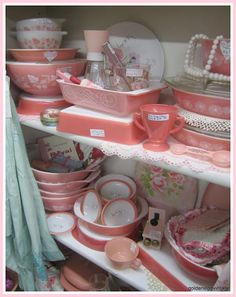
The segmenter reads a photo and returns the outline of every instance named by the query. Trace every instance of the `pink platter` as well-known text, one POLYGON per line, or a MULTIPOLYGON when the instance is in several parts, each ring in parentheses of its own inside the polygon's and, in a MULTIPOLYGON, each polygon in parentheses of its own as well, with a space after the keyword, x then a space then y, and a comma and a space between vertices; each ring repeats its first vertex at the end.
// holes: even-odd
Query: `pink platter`
POLYGON ((60 95, 61 91, 59 86, 56 80, 57 80, 56 70, 66 71, 71 73, 74 76, 79 76, 83 74, 85 69, 86 64, 86 60, 75 59, 71 60, 55 61, 50 63, 26 62, 6 61, 7 72, 13 82, 22 90, 27 93, 35 95, 46 96, 51 96, 60 95))
POLYGON ((78 218, 78 222, 83 224, 92 231, 99 234, 107 236, 112 236, 128 234, 134 231, 144 217, 147 215, 148 211, 148 205, 145 199, 138 197, 137 198, 138 215, 136 219, 131 223, 121 226, 106 226, 99 223, 88 222, 81 212, 80 208, 81 200, 82 196, 83 198, 83 192, 74 205, 73 211, 74 209, 74 213, 78 218))
POLYGON ((141 142, 148 137, 145 132, 140 130, 134 123, 132 115, 125 117, 119 117, 105 114, 101 112, 97 112, 89 109, 85 109, 77 106, 72 106, 67 108, 60 112, 59 117, 59 122, 57 126, 57 130, 63 132, 75 134, 88 137, 96 138, 128 145, 136 144, 141 142), (77 124, 79 121, 80 125, 77 124))
POLYGON ((212 95, 205 95, 179 89, 172 86, 171 85, 176 100, 179 106, 187 110, 200 114, 214 117, 224 119, 230 119, 230 98, 214 96, 212 95))
POLYGON ((98 166, 91 168, 89 165, 87 168, 79 171, 70 172, 66 173, 55 173, 43 171, 33 168, 32 169, 34 175, 36 180, 40 182, 53 183, 63 183, 75 181, 83 180, 90 174, 99 170, 100 167, 98 166))
POLYGON ((47 108, 65 108, 69 106, 68 102, 64 101, 64 99, 60 96, 48 97, 36 96, 25 94, 21 94, 19 97, 19 104, 17 110, 18 114, 31 115, 40 115, 41 112, 47 108))
POLYGON ((91 173, 86 179, 82 180, 78 180, 68 182, 60 183, 53 183, 41 182, 37 181, 37 182, 39 189, 44 191, 58 193, 66 193, 75 191, 80 189, 86 186, 97 178, 98 178, 101 172, 102 171, 98 170, 96 171, 91 173))
POLYGON ((67 101, 78 106, 95 110, 118 116, 127 116, 132 113, 138 110, 140 105, 152 103, 157 103, 159 96, 161 92, 165 87, 165 85, 158 82, 151 87, 134 91, 126 92, 120 92, 109 90, 102 89, 98 89, 82 86, 71 83, 64 82, 63 80, 57 80, 64 98, 67 101))
POLYGON ((75 58, 76 52, 77 54, 78 49, 72 48, 61 48, 57 49, 9 49, 8 51, 13 58, 17 61, 24 62, 49 62, 61 60, 69 60, 75 58))
POLYGON ((198 147, 209 151, 218 151, 223 150, 230 151, 230 139, 215 137, 200 133, 184 128, 172 135, 175 139, 184 144, 190 146, 198 147))

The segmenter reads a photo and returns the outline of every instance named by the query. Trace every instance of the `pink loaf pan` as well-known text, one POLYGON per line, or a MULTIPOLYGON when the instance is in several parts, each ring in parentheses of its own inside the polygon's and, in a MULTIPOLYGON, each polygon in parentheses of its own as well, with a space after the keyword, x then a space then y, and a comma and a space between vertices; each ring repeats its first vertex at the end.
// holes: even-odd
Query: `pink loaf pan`
POLYGON ((183 128, 183 129, 172 135, 175 139, 184 144, 190 146, 198 147, 209 151, 218 151, 223 150, 230 151, 230 139, 218 138, 203 134, 183 128))
POLYGON ((130 145, 139 143, 146 139, 147 137, 146 133, 137 128, 133 121, 132 116, 124 118, 120 118, 113 116, 100 113, 90 110, 83 109, 76 106, 72 106, 61 111, 59 115, 59 122, 57 128, 58 131, 63 132, 75 134, 83 136, 90 137, 113 142, 130 145))
POLYGON ((158 82, 157 82, 151 87, 144 89, 134 91, 126 92, 121 92, 109 90, 102 89, 98 89, 82 86, 76 84, 64 82, 63 80, 57 80, 61 90, 64 100, 70 103, 81 107, 88 108, 99 111, 118 116, 126 116, 133 112, 137 111, 141 105, 146 104, 157 103, 161 92, 166 86, 158 82))
POLYGON ((40 115, 41 112, 47 108, 65 108, 71 106, 69 105, 72 105, 65 101, 64 100, 61 96, 49 97, 45 97, 45 98, 38 96, 32 96, 24 94, 19 96, 19 104, 17 110, 18 114, 31 115, 40 115))

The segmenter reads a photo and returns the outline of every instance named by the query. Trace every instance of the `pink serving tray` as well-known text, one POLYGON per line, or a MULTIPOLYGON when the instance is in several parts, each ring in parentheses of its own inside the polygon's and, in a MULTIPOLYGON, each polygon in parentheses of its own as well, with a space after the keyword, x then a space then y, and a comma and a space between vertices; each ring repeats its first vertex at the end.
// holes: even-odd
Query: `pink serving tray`
POLYGON ((138 110, 141 105, 146 104, 157 103, 161 92, 166 86, 159 82, 155 82, 151 87, 134 91, 126 92, 120 92, 109 90, 102 89, 98 89, 82 86, 76 84, 64 82, 63 80, 57 80, 61 89, 64 100, 76 105, 87 108, 108 113, 113 115, 122 116, 126 116, 138 110))
POLYGON ((132 116, 121 118, 115 116, 109 115, 86 109, 81 108, 76 106, 72 106, 67 108, 60 112, 59 117, 59 123, 57 127, 58 131, 75 134, 88 137, 97 138, 103 140, 125 144, 130 145, 139 143, 146 139, 147 135, 142 131, 134 124, 132 116))

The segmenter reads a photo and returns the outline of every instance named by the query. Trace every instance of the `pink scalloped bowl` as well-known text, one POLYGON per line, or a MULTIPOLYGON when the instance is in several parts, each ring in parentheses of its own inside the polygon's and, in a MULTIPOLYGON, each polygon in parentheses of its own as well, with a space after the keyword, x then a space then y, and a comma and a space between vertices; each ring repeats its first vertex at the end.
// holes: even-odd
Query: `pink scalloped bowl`
POLYGON ((183 129, 172 135, 175 139, 182 143, 186 145, 197 147, 210 151, 216 151, 225 150, 230 151, 230 139, 218 138, 203 134, 183 128, 183 129))
MULTIPOLYGON (((216 50, 215 56, 211 65, 211 69, 210 71, 214 73, 218 73, 230 76, 230 39, 221 39, 219 43, 216 50)), ((206 65, 212 46, 214 40, 212 39, 202 39, 201 42, 203 50, 203 61, 204 65, 206 65)))
POLYGON ((65 173, 55 173, 42 171, 34 168, 32 168, 33 173, 36 180, 40 182, 53 183, 64 183, 68 182, 84 180, 88 175, 99 170, 100 168, 99 164, 98 166, 95 167, 90 169, 89 165, 86 169, 83 170, 65 173))
POLYGON ((57 80, 56 70, 60 70, 63 72, 69 72, 74 76, 78 76, 83 75, 85 68, 86 64, 86 60, 75 59, 73 60, 57 61, 49 63, 38 63, 8 61, 6 62, 7 72, 13 82, 22 90, 30 94, 36 95, 47 96, 51 96, 60 95, 61 91, 59 86, 56 80, 57 80))
POLYGON ((172 89, 176 100, 179 106, 187 110, 200 114, 208 116, 210 116, 222 119, 230 119, 230 98, 213 96, 200 94, 179 89, 172 86, 171 87, 172 89))
POLYGON ((45 210, 59 212, 64 211, 68 211, 72 210, 75 202, 78 198, 80 194, 77 194, 77 195, 65 197, 66 198, 47 198, 42 196, 41 195, 45 210))
POLYGON ((78 49, 74 48, 61 48, 57 49, 9 49, 8 51, 11 56, 17 61, 24 62, 49 62, 63 60, 67 60, 74 59, 78 49))
POLYGON ((64 193, 72 192, 80 189, 86 186, 100 176, 101 171, 99 170, 96 171, 91 173, 87 178, 87 179, 76 181, 67 182, 63 183, 51 183, 41 182, 37 181, 38 186, 40 190, 47 191, 47 192, 64 193))
POLYGON ((140 223, 143 218, 147 215, 148 211, 148 204, 145 199, 141 198, 142 197, 137 197, 138 213, 138 215, 136 219, 131 223, 121 226, 108 226, 97 223, 86 221, 86 219, 81 212, 80 208, 81 198, 83 197, 83 193, 82 193, 75 203, 74 206, 73 211, 74 209, 74 213, 78 218, 78 225, 80 222, 84 225, 92 231, 93 231, 99 234, 107 236, 112 235, 120 235, 129 234, 133 232, 137 227, 140 223))
POLYGON ((21 94, 19 97, 19 103, 17 108, 17 112, 20 114, 29 115, 40 115, 41 112, 47 108, 65 108, 70 106, 70 104, 64 100, 61 96, 50 97, 46 97, 44 98, 40 96, 37 96, 33 97, 34 95, 21 94))

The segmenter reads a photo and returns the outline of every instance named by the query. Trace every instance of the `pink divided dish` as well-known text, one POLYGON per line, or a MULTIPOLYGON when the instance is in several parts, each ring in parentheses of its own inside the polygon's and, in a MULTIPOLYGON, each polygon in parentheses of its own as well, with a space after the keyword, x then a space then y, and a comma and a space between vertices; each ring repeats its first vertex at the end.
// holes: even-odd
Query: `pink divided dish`
POLYGON ((160 94, 165 85, 159 82, 155 82, 151 87, 134 91, 126 92, 119 92, 110 90, 90 88, 88 87, 78 85, 71 83, 67 83, 62 80, 57 80, 58 83, 61 89, 62 94, 65 100, 73 104, 86 108, 91 108, 91 109, 119 116, 126 116, 133 112, 137 111, 140 106, 144 104, 157 103, 160 94))
POLYGON ((72 106, 67 108, 60 112, 59 117, 59 122, 57 128, 58 131, 75 134, 83 136, 97 138, 101 140, 104 140, 128 145, 135 144, 142 142, 147 136, 145 132, 136 127, 133 120, 132 116, 122 118, 110 115, 105 115, 105 114, 90 110, 81 108, 76 106, 72 106))

